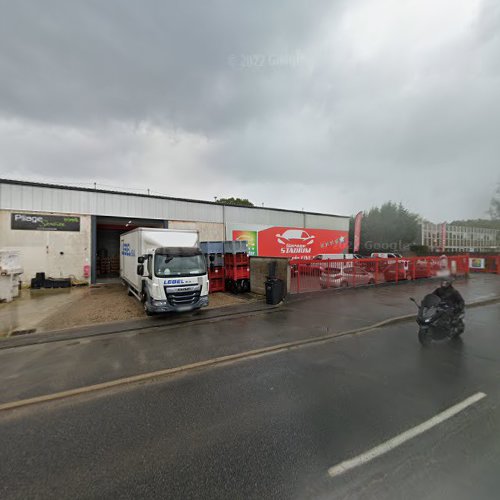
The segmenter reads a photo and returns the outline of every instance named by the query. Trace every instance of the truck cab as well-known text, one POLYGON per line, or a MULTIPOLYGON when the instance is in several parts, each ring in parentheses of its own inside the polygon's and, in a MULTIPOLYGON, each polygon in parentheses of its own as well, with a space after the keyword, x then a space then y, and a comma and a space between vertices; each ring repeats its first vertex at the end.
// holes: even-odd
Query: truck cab
POLYGON ((140 298, 143 303, 145 312, 149 314, 174 311, 179 312, 197 309, 208 305, 208 282, 206 261, 199 248, 169 247, 160 247, 149 251, 138 258, 137 272, 142 279, 140 298))

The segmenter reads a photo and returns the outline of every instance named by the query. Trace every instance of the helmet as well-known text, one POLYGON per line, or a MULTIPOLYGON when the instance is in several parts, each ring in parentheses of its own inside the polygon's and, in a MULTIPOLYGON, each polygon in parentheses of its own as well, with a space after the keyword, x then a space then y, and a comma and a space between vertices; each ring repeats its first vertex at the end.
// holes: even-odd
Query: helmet
POLYGON ((441 286, 446 287, 452 286, 454 280, 453 279, 450 275, 449 277, 445 277, 441 279, 441 286))

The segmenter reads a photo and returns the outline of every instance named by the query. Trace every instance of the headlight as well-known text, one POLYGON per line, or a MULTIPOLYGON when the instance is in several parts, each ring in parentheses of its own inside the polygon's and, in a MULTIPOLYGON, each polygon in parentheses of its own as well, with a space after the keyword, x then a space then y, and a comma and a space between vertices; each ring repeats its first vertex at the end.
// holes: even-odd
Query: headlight
POLYGON ((152 300, 152 304, 155 306, 165 306, 167 303, 167 301, 163 300, 152 300))

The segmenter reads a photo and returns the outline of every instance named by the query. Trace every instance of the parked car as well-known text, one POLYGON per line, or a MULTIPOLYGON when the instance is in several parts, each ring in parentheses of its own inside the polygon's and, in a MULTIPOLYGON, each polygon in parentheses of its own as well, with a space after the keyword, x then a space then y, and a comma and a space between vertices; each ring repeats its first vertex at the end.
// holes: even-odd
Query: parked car
POLYGON ((410 266, 410 262, 408 259, 404 259, 399 253, 382 253, 372 253, 371 256, 373 258, 382 259, 379 265, 379 270, 384 271, 387 265, 394 264, 397 262, 402 262, 404 266, 406 271, 408 272, 410 266))
POLYGON ((399 258, 398 259, 402 258, 402 255, 398 253, 382 253, 379 252, 375 253, 371 253, 371 257, 374 258, 393 259, 399 258))
POLYGON ((413 265, 412 263, 409 269, 410 275, 414 275, 414 279, 428 278, 436 275, 440 268, 439 263, 432 261, 428 261, 423 259, 421 260, 416 260, 413 265), (412 270, 414 265, 414 271, 412 270))
POLYGON ((313 257, 313 260, 349 260, 362 258, 360 255, 356 254, 320 254, 313 257))
POLYGON ((413 278, 412 277, 406 266, 404 262, 398 262, 397 264, 395 263, 388 264, 382 271, 386 282, 396 281, 397 280, 399 281, 413 278))
POLYGON ((320 276, 320 284, 321 288, 336 287, 334 288, 361 285, 366 285, 375 284, 375 278, 373 274, 366 271, 360 267, 347 266, 343 267, 338 266, 328 269, 324 269, 320 276))
POLYGON ((316 262, 312 262, 306 261, 303 263, 298 264, 298 268, 296 269, 300 272, 301 276, 301 277, 306 276, 320 276, 320 275, 323 270, 323 266, 316 262))

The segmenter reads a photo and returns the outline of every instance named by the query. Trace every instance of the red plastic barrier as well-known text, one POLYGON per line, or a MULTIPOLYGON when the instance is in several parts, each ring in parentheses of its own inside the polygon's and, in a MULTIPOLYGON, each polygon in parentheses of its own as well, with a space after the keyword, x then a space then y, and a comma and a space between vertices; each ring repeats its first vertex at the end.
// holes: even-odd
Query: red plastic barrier
POLYGON ((299 293, 331 288, 339 288, 375 285, 381 283, 392 282, 396 283, 416 279, 423 279, 448 275, 460 276, 468 274, 468 255, 439 257, 434 256, 424 257, 348 259, 324 260, 307 260, 293 259, 289 261, 291 276, 291 293, 299 293))

